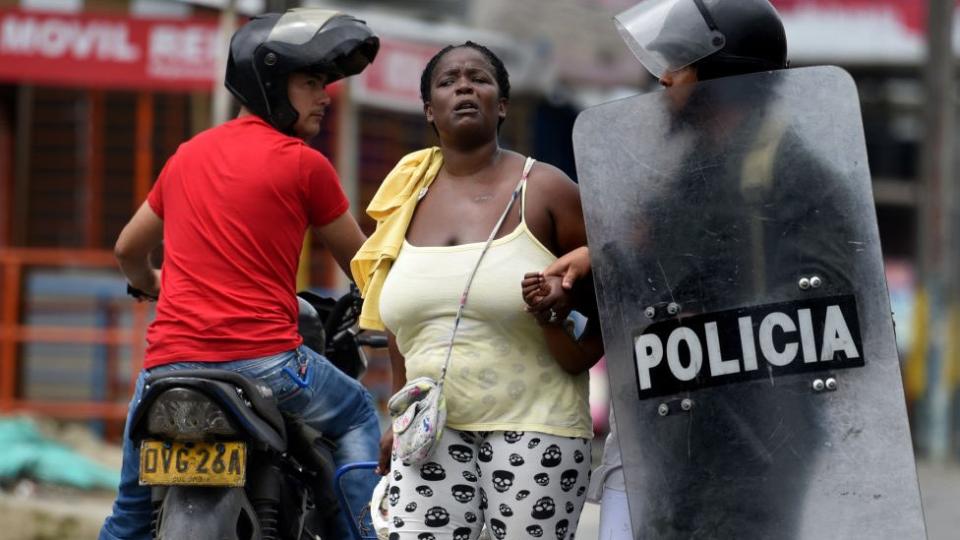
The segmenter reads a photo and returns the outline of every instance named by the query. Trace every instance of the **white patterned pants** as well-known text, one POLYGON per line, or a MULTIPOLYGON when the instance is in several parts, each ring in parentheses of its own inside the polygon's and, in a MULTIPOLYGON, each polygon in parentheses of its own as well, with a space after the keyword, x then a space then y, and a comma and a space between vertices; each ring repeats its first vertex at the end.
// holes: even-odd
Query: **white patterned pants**
POLYGON ((390 540, 475 540, 485 524, 497 540, 531 538, 573 540, 585 497, 590 475, 590 439, 563 437, 533 432, 468 432, 446 428, 435 452, 427 462, 416 466, 405 466, 395 458, 392 462, 389 490, 390 540))

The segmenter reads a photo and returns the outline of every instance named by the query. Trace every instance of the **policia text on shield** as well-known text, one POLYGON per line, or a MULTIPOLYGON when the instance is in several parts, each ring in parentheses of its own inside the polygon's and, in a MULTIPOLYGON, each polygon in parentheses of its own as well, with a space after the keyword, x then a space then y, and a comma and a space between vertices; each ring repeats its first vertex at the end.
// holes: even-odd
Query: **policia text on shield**
POLYGON ((854 297, 847 295, 806 301, 743 308, 657 323, 649 327, 635 339, 635 356, 640 398, 645 398, 722 384, 774 377, 790 373, 822 371, 863 366, 862 347, 854 297))

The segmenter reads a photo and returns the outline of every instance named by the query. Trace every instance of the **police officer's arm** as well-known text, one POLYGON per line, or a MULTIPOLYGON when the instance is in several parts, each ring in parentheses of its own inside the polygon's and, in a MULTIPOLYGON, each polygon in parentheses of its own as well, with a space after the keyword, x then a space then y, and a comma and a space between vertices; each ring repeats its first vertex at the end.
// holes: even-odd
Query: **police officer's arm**
POLYGON ((770 195, 771 207, 776 208, 780 234, 792 238, 790 250, 769 250, 766 263, 768 287, 777 287, 784 294, 795 289, 798 275, 819 276, 826 286, 841 291, 853 290, 854 284, 850 277, 856 275, 856 259, 847 255, 860 238, 850 227, 851 220, 837 218, 847 209, 857 206, 849 199, 850 193, 840 173, 823 161, 793 132, 787 132, 774 160, 774 177, 780 185, 792 186, 803 185, 814 185, 816 189, 809 189, 803 197, 797 197, 794 189, 773 189, 770 195), (795 166, 801 158, 804 167, 795 166))
POLYGON ((566 290, 571 290, 576 282, 590 274, 591 270, 591 266, 589 254, 589 248, 585 245, 563 255, 559 258, 542 272, 544 276, 558 276, 562 278, 562 287, 566 290))
POLYGON ((148 202, 144 202, 122 230, 115 245, 114 252, 122 272, 132 286, 154 296, 158 296, 160 288, 160 271, 152 267, 149 261, 149 256, 152 251, 161 244, 163 236, 163 220, 153 211, 148 202))
POLYGON ((326 225, 316 228, 317 233, 334 257, 340 267, 348 277, 351 276, 350 262, 366 239, 355 219, 348 211, 326 225))
MULTIPOLYGON (((574 290, 574 286, 591 273, 591 266, 588 246, 582 246, 561 256, 546 268, 538 272, 529 272, 525 274, 521 284, 522 292, 528 305, 527 311, 533 313, 538 317, 549 311, 554 310, 562 316, 566 316, 570 309, 570 304, 573 300, 573 295, 565 292, 574 290), (562 286, 555 288, 543 287, 546 277, 561 277, 562 286)), ((581 294, 592 294, 592 289, 584 293, 590 285, 581 283, 577 287, 581 294)))
MULTIPOLYGON (((389 331, 387 332, 388 342, 388 352, 391 360, 392 376, 392 394, 396 394, 406 383, 405 360, 397 345, 395 336, 389 331)), ((381 437, 380 448, 380 455, 376 472, 384 476, 390 469, 390 463, 394 436, 391 424, 386 430, 381 437)))

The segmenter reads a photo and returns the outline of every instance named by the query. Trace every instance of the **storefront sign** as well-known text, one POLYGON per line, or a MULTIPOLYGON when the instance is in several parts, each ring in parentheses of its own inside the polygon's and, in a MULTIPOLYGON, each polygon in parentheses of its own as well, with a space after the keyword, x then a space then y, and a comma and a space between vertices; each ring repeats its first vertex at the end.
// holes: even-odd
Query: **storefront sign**
POLYGON ((210 90, 215 80, 216 58, 219 53, 217 41, 217 22, 211 19, 137 19, 106 15, 48 13, 0 9, 0 80, 24 83, 114 88, 134 88, 154 90, 210 90))
POLYGON ((430 59, 443 46, 422 44, 389 39, 381 39, 381 46, 376 59, 358 78, 353 88, 357 100, 364 104, 402 111, 422 112, 422 102, 420 96, 420 74, 430 59))

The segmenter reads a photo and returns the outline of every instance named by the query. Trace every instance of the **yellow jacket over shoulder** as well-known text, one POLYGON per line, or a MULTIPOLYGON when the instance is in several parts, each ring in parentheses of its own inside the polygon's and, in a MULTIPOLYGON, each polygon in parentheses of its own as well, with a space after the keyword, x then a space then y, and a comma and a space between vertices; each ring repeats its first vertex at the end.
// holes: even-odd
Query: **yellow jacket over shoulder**
POLYGON ((417 203, 423 192, 435 179, 443 163, 442 153, 439 148, 433 147, 411 153, 402 158, 385 179, 367 208, 368 215, 377 221, 376 230, 363 245, 351 262, 351 271, 364 299, 359 323, 362 328, 377 330, 385 329, 379 312, 380 293, 387 275, 402 246, 417 203))

